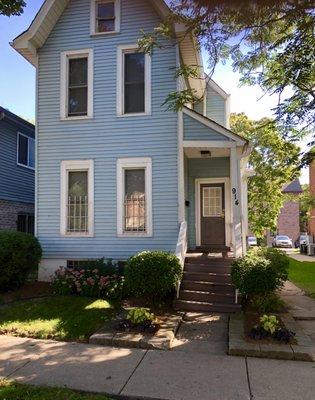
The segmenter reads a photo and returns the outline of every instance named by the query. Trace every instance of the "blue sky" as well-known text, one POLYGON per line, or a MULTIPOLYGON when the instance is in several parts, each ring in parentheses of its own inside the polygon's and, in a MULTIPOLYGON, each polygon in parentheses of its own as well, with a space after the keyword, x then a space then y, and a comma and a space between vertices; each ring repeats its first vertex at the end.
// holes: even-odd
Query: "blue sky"
MULTIPOLYGON (((27 5, 22 15, 17 17, 9 17, 0 16, 0 105, 21 116, 27 119, 34 119, 35 111, 35 69, 9 45, 11 41, 28 27, 44 0, 26 0, 27 5)), ((251 119, 257 119, 267 116, 272 116, 272 109, 276 104, 277 98, 274 96, 263 95, 259 87, 239 87, 238 81, 239 75, 233 72, 231 67, 228 63, 225 65, 219 65, 216 69, 213 78, 227 93, 231 94, 231 112, 245 112, 251 119)), ((308 182, 308 174, 305 169, 302 174, 302 183, 308 182)), ((305 142, 301 145, 305 148, 305 142)))

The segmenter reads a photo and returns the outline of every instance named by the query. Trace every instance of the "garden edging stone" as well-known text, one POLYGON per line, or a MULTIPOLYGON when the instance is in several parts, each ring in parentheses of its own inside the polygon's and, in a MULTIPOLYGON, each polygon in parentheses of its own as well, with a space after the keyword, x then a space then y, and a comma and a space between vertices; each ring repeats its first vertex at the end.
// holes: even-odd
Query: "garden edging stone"
POLYGON ((295 338, 298 344, 274 344, 256 343, 252 343, 245 340, 244 333, 244 317, 243 313, 238 313, 230 315, 229 330, 229 346, 228 351, 229 355, 278 359, 304 361, 315 361, 315 350, 312 341, 304 332, 295 321, 290 314, 282 314, 281 318, 286 327, 296 333, 295 338))

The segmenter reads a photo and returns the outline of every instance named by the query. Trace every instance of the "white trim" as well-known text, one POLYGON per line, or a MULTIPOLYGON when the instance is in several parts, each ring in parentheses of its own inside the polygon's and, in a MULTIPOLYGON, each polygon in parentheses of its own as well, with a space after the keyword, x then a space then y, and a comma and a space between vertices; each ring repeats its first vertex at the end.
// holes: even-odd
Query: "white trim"
POLYGON ((151 115, 151 56, 147 53, 144 55, 145 59, 145 112, 124 114, 124 62, 123 58, 125 53, 137 52, 138 46, 137 44, 132 44, 130 45, 119 45, 117 48, 117 102, 116 106, 117 112, 117 116, 122 117, 131 117, 138 116, 151 115))
POLYGON ((147 157, 137 157, 133 158, 121 158, 117 159, 117 169, 116 173, 117 185, 117 236, 122 237, 150 237, 153 235, 152 216, 152 162, 151 158, 147 157), (125 232, 123 228, 123 215, 124 193, 124 169, 132 169, 135 168, 145 168, 145 187, 146 209, 146 232, 125 232))
MULTIPOLYGON (((38 216, 38 170, 37 166, 38 162, 38 144, 39 140, 38 133, 38 95, 39 90, 38 79, 38 68, 36 68, 35 77, 35 183, 34 204, 34 234, 36 238, 37 236, 38 230, 37 226, 38 216)), ((38 64, 38 55, 36 58, 37 66, 38 64)))
POLYGON ((35 150, 36 143, 35 139, 21 132, 17 132, 17 141, 16 148, 17 152, 16 157, 16 161, 17 165, 31 170, 34 171, 35 171, 36 163, 36 148, 35 150), (28 139, 27 150, 27 165, 19 162, 19 136, 23 136, 28 139), (29 165, 30 161, 29 159, 30 157, 30 147, 29 142, 33 142, 34 144, 34 155, 35 167, 33 167, 29 165))
POLYGON ((94 237, 94 160, 65 160, 61 161, 60 170, 60 235, 66 237, 76 237, 80 238, 85 237, 94 237), (88 233, 67 233, 67 202, 68 180, 68 171, 88 171, 88 201, 89 205, 88 210, 88 233))
POLYGON ((226 93, 222 87, 217 84, 214 80, 208 77, 207 86, 209 86, 211 88, 224 99, 227 100, 229 98, 230 94, 226 93))
POLYGON ((62 121, 75 120, 84 120, 93 118, 93 92, 94 68, 93 53, 93 49, 81 49, 79 50, 73 50, 61 52, 60 75, 60 118, 62 121), (88 60, 87 83, 88 87, 87 94, 87 115, 83 116, 68 116, 68 67, 70 58, 82 58, 86 56, 88 60))
POLYGON ((184 131, 183 114, 181 110, 178 113, 178 222, 180 223, 185 220, 185 188, 184 167, 184 152, 183 139, 184 131))
POLYGON ((115 4, 115 29, 114 31, 104 32, 97 32, 96 29, 96 4, 97 0, 90 0, 90 35, 93 36, 104 36, 112 34, 119 33, 120 31, 121 9, 121 4, 120 0, 98 0, 105 3, 114 2, 115 4))
POLYGON ((226 128, 208 119, 208 118, 201 115, 187 108, 183 109, 184 114, 185 114, 201 123, 202 124, 212 129, 221 134, 234 141, 239 145, 243 145, 244 144, 248 142, 244 139, 243 139, 237 135, 234 134, 226 128))
POLYGON ((225 196, 224 200, 225 204, 225 236, 226 246, 230 247, 231 243, 231 223, 232 219, 231 210, 230 182, 230 178, 199 178, 195 180, 195 217, 196 239, 196 246, 200 246, 201 240, 201 230, 200 217, 201 213, 200 206, 200 184, 213 184, 220 183, 225 185, 225 196))
POLYGON ((186 148, 200 148, 204 147, 209 148, 207 147, 218 148, 232 148, 236 147, 236 143, 231 141, 227 141, 205 140, 199 141, 201 140, 184 140, 183 143, 183 147, 186 148))

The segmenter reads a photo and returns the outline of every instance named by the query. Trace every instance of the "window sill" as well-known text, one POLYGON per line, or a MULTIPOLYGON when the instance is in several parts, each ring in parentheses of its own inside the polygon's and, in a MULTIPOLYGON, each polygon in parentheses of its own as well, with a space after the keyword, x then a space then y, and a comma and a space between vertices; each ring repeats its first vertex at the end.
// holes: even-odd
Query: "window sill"
POLYGON ((98 32, 90 33, 90 37, 100 37, 105 36, 116 35, 120 33, 119 29, 114 31, 106 32, 98 32))
POLYGON ((152 237, 152 234, 148 233, 140 233, 134 232, 136 233, 131 233, 127 232, 129 233, 121 233, 117 234, 117 237, 122 238, 138 238, 142 237, 144 238, 148 238, 152 237))
POLYGON ((93 119, 93 116, 75 116, 77 117, 73 116, 75 117, 62 117, 61 116, 60 121, 80 121, 89 120, 93 119))
POLYGON ((73 234, 61 233, 60 236, 66 238, 90 238, 94 237, 94 234, 73 234))
POLYGON ((151 113, 149 112, 146 112, 142 113, 138 113, 122 114, 117 114, 117 117, 120 118, 136 117, 151 116, 151 113))
POLYGON ((35 168, 30 166, 25 165, 20 163, 17 163, 18 166, 28 169, 32 171, 35 171, 35 168))

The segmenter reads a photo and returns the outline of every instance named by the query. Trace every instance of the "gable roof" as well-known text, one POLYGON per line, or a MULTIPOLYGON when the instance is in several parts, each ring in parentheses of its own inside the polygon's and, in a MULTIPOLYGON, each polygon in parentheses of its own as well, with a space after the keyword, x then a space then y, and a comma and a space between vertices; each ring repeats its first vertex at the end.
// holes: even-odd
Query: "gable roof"
POLYGON ((5 108, 0 106, 0 121, 3 120, 7 120, 12 123, 18 124, 28 128, 34 131, 35 131, 35 125, 28 121, 11 112, 5 108))
MULTIPOLYGON (((10 45, 32 64, 35 66, 37 65, 37 50, 43 46, 49 35, 65 9, 70 0, 45 0, 42 6, 36 15, 28 29, 15 38, 10 45)), ((174 30, 177 36, 181 38, 179 46, 181 58, 182 62, 188 65, 200 65, 200 78, 204 77, 203 65, 199 48, 193 35, 186 35, 184 25, 176 24, 174 30)), ((164 0, 142 0, 150 3, 162 20, 166 20, 171 12, 164 0)), ((198 95, 202 96, 205 88, 205 79, 190 78, 189 83, 190 87, 196 90, 198 95)))
POLYGON ((285 185, 282 191, 284 193, 302 193, 303 191, 300 182, 298 178, 288 184, 285 185))

